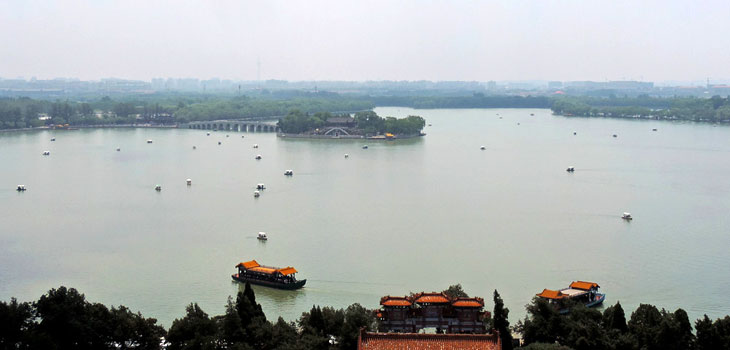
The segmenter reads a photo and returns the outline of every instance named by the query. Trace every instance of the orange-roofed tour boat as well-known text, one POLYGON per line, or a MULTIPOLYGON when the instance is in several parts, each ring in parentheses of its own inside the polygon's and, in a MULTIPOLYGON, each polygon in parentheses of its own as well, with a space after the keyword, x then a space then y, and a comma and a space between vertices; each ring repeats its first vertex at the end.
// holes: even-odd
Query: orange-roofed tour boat
POLYGON ((248 282, 254 284, 280 289, 291 290, 302 288, 306 284, 306 279, 301 280, 297 280, 295 275, 298 271, 291 266, 283 268, 260 265, 255 259, 247 262, 242 262, 237 265, 238 273, 232 275, 233 279, 240 282, 248 282))
POLYGON ((578 281, 571 283, 569 287, 559 290, 553 290, 545 289, 536 296, 546 300, 551 304, 555 305, 561 314, 567 314, 570 310, 571 303, 578 303, 583 304, 587 307, 593 307, 601 305, 605 299, 605 294, 598 292, 599 284, 592 282, 578 281))

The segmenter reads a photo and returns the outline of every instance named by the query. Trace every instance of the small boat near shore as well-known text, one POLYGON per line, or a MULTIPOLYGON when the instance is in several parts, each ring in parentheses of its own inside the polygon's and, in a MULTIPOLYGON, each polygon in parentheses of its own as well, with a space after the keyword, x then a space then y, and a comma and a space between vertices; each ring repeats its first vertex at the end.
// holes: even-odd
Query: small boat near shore
POLYGON ((289 176, 293 176, 293 170, 289 169, 287 170, 285 170, 284 175, 289 176))
POLYGON ((263 241, 267 241, 268 239, 267 234, 264 232, 259 232, 257 236, 257 239, 263 241))
POLYGON ((629 221, 633 220, 632 215, 630 213, 626 212, 625 211, 622 215, 622 219, 629 221))
POLYGON ((546 300, 557 308, 560 314, 566 314, 570 312, 570 307, 576 304, 582 304, 589 308, 601 305, 605 299, 605 294, 597 292, 600 287, 597 283, 583 281, 571 282, 569 287, 557 291, 553 290, 545 289, 540 293, 535 296, 546 300))
POLYGON ((26 189, 25 185, 17 185, 16 191, 21 192, 22 192, 26 191, 26 189))
POLYGON ((293 290, 301 288, 305 285, 307 279, 297 280, 295 276, 298 271, 294 268, 290 266, 282 268, 277 267, 260 265, 255 259, 247 262, 242 262, 237 265, 238 273, 232 275, 233 280, 241 282, 250 282, 248 283, 274 288, 288 290, 293 290))

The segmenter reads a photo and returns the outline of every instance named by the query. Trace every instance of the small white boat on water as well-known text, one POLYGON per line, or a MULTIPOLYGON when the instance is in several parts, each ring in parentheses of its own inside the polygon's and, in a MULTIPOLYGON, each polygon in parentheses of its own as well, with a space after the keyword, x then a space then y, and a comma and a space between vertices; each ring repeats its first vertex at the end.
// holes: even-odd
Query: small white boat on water
POLYGON ((613 134, 612 137, 617 138, 617 134, 613 134))
POLYGON ((149 139, 146 141, 146 143, 151 144, 153 143, 153 140, 149 139))
POLYGON ((572 166, 570 166, 565 170, 568 172, 574 172, 575 170, 576 169, 572 166))
POLYGON ((17 185, 16 191, 21 192, 26 191, 26 189, 25 185, 17 185))
POLYGON ((207 136, 210 136, 210 132, 207 132, 207 136))
POLYGON ((482 150, 486 150, 486 147, 485 146, 481 146, 480 149, 482 150))
POLYGON ((259 240, 263 241, 267 241, 268 239, 267 234, 264 232, 259 232, 257 238, 259 240))
POLYGON ((260 196, 260 191, 256 190, 258 191, 254 191, 254 197, 257 198, 260 196))
POLYGON ((162 190, 161 184, 160 186, 159 184, 155 186, 155 190, 159 192, 160 191, 162 190))
POLYGON ((259 145, 258 144, 254 144, 253 147, 254 148, 259 148, 259 145))
POLYGON ((577 131, 576 133, 574 130, 573 135, 577 135, 577 131))
POLYGON ((345 158, 349 158, 349 154, 345 154, 344 156, 345 158))
POLYGON ((192 184, 192 180, 188 178, 186 181, 186 184, 189 186, 193 185, 192 184))
POLYGON ((257 160, 261 160, 262 158, 263 157, 259 154, 260 155, 256 155, 255 158, 257 160))
POLYGON ((218 145, 221 145, 222 144, 221 141, 218 141, 218 145))
POLYGON ((622 215, 622 219, 629 221, 633 219, 630 213, 626 212, 625 211, 622 215))
POLYGON ((119 148, 116 148, 117 153, 118 152, 121 151, 121 148, 117 147, 119 148))
POLYGON ((292 176, 293 174, 293 170, 289 169, 290 170, 285 170, 284 175, 288 176, 292 176))
POLYGON ((45 151, 44 150, 43 155, 46 156, 50 155, 50 151, 45 151))
POLYGON ((362 149, 368 149, 368 145, 364 145, 363 144, 362 149))
POLYGON ((56 138, 54 137, 49 140, 51 141, 56 141, 56 138))
POLYGON ((256 187, 257 189, 258 190, 264 190, 265 188, 265 184, 261 183, 259 183, 259 185, 258 183, 256 187))
POLYGON ((196 146, 191 147, 194 149, 196 149, 196 146))

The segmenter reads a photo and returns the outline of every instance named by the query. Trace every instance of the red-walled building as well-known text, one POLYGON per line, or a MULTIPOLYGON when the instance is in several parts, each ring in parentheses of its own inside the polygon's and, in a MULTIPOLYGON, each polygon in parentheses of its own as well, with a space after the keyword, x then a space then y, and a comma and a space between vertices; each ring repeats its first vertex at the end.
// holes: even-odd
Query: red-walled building
POLYGON ((483 311, 484 303, 483 298, 450 298, 443 293, 421 293, 408 297, 384 296, 380 302, 381 308, 377 314, 380 321, 380 331, 389 332, 415 333, 424 328, 435 328, 439 331, 447 333, 486 333, 487 329, 483 319, 490 313, 483 311))

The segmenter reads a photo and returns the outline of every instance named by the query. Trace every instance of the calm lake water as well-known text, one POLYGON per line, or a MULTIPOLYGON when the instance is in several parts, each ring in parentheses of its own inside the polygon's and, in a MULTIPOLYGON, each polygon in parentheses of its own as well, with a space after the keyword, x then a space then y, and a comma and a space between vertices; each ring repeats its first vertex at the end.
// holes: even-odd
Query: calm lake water
POLYGON ((611 305, 619 299, 628 313, 642 302, 670 309, 684 307, 692 318, 730 314, 727 292, 730 288, 730 128, 703 124, 557 117, 542 109, 411 110, 404 108, 377 108, 381 116, 421 115, 428 120, 427 137, 393 142, 369 142, 332 140, 286 140, 269 133, 206 132, 201 130, 111 129, 1 133, 0 143, 0 299, 34 300, 51 288, 63 285, 76 287, 92 301, 125 305, 169 326, 193 300, 211 315, 222 314, 227 298, 240 288, 230 280, 238 262, 256 258, 262 264, 295 266, 308 281, 304 289, 293 292, 254 288, 268 318, 293 320, 315 304, 343 307, 355 302, 377 309, 380 296, 440 290, 459 282, 469 294, 484 297, 490 310, 493 289, 499 290, 509 309, 512 323, 525 316, 524 305, 543 288, 559 289, 578 279, 598 282, 611 305), (262 182, 268 187, 259 199, 252 198, 255 185, 262 182), (270 240, 264 244, 255 239, 257 231, 267 231, 270 240), (636 218, 628 223, 619 217, 626 210, 636 218), (26 193, 15 192, 17 183, 27 185, 26 193), (284 177, 284 169, 294 169, 294 177, 284 177), (572 175, 564 170, 570 165, 577 169, 572 175))

